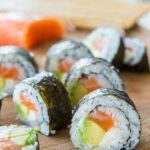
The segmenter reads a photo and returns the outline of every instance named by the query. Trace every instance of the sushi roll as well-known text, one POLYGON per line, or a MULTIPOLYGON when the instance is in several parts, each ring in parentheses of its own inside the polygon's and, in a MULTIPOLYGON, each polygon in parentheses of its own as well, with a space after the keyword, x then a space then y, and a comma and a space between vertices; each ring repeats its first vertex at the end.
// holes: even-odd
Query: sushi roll
POLYGON ((124 41, 125 45, 125 49, 124 64, 124 68, 128 69, 129 70, 143 72, 149 72, 150 70, 150 68, 147 55, 147 50, 145 44, 140 40, 136 38, 125 38, 124 41))
POLYGON ((140 118, 135 106, 126 93, 117 90, 107 89, 99 89, 87 95, 82 99, 80 103, 76 108, 72 120, 70 132, 72 141, 74 145, 77 149, 84 150, 132 150, 136 147, 139 142, 140 135, 141 129, 141 123, 140 118))
POLYGON ((81 43, 73 41, 69 41, 70 40, 66 41, 62 41, 53 45, 49 50, 47 55, 46 64, 46 70, 50 72, 54 73, 55 76, 63 82, 64 82, 67 75, 72 65, 78 60, 82 58, 91 57, 92 57, 92 55, 86 46, 85 46, 81 43))
POLYGON ((0 47, 0 90, 9 94, 10 96, 13 92, 14 86, 20 81, 25 78, 30 77, 36 74, 38 71, 37 65, 32 55, 24 50, 24 49, 12 46, 2 46, 4 47, 0 47))
POLYGON ((122 37, 122 33, 118 30, 114 28, 110 27, 103 27, 95 30, 84 39, 83 43, 90 49, 92 53, 95 57, 102 58, 113 64, 117 67, 121 67, 123 63, 124 51, 124 45, 122 37))
POLYGON ((37 131, 33 129, 30 127, 23 125, 12 125, 8 126, 0 126, 0 150, 39 150, 39 147, 37 137, 37 131))
POLYGON ((24 123, 35 128, 38 128, 41 133, 45 135, 47 135, 54 134, 56 129, 58 129, 70 123, 71 117, 71 107, 67 92, 64 87, 63 84, 50 73, 44 72, 43 72, 36 75, 35 76, 24 80, 16 86, 14 92, 13 97, 13 101, 15 105, 17 114, 17 118, 21 120, 24 123))
POLYGON ((98 58, 83 58, 74 64, 66 80, 65 85, 70 97, 72 106, 75 106, 83 96, 99 88, 105 88, 116 89, 122 91, 124 91, 124 84, 122 80, 119 76, 116 68, 109 63, 105 60, 98 58))

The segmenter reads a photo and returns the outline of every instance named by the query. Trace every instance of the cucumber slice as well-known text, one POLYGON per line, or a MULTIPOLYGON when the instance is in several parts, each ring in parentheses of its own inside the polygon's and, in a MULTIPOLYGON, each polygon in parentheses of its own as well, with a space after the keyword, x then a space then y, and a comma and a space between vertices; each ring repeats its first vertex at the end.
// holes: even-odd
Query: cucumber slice
POLYGON ((3 90, 5 86, 5 79, 1 78, 0 79, 0 90, 3 90))
POLYGON ((88 120, 85 120, 83 124, 83 129, 84 130, 80 131, 80 135, 84 143, 89 144, 93 146, 95 146, 99 145, 99 144, 102 140, 105 134, 105 132, 102 128, 92 121, 88 120))
POLYGON ((27 117, 28 113, 29 113, 29 109, 22 105, 23 104, 18 103, 17 105, 16 103, 17 110, 17 114, 23 117, 27 117))
POLYGON ((71 102, 72 106, 76 106, 80 100, 84 95, 88 94, 88 92, 85 88, 84 86, 79 83, 75 83, 77 84, 73 87, 71 93, 70 91, 71 102))

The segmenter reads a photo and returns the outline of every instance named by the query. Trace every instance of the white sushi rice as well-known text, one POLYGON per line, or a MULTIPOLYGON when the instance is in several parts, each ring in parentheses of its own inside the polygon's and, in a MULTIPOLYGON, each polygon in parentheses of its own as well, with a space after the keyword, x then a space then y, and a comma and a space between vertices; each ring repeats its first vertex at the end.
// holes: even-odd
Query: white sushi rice
POLYGON ((63 41, 59 43, 52 46, 49 50, 47 56, 47 63, 46 70, 48 71, 55 72, 53 71, 58 71, 58 67, 60 59, 61 60, 65 60, 67 58, 71 58, 69 59, 73 58, 78 59, 82 58, 91 57, 91 54, 89 53, 87 48, 82 45, 81 46, 77 45, 77 48, 75 44, 79 44, 80 43, 75 43, 72 41, 63 41))
MULTIPOLYGON (((19 54, 19 55, 14 52, 13 53, 13 49, 10 48, 6 46, 4 50, 1 52, 0 53, 0 65, 6 67, 16 67, 16 70, 17 68, 19 74, 19 78, 18 80, 8 79, 1 79, 5 81, 2 81, 4 85, 2 86, 5 86, 0 89, 5 92, 6 92, 10 95, 12 94, 15 86, 18 82, 28 77, 30 77, 36 74, 36 72, 35 68, 31 62, 26 59, 27 58, 23 56, 19 54), (6 52, 5 50, 6 48, 6 52)), ((6 73, 4 72, 3 72, 4 74, 6 73)), ((14 50, 15 51, 15 48, 14 50)))
POLYGON ((0 139, 5 139, 5 140, 7 139, 16 144, 19 146, 22 146, 22 150, 38 150, 38 144, 36 132, 33 128, 23 125, 11 125, 9 126, 0 126, 0 139), (35 141, 34 142, 32 145, 25 145, 26 140, 31 137, 28 136, 32 136, 33 139, 31 139, 35 141), (31 133, 32 130, 32 135, 31 133))
POLYGON ((117 89, 121 91, 124 91, 124 84, 122 80, 120 78, 118 74, 111 65, 104 61, 100 59, 85 58, 81 59, 72 66, 70 73, 66 81, 66 87, 69 93, 73 87, 78 83, 79 79, 82 78, 82 74, 91 76, 97 80, 103 87, 104 88, 117 89))
POLYGON ((49 127, 49 118, 47 110, 48 109, 45 103, 44 103, 42 98, 39 94, 39 93, 38 89, 33 88, 32 86, 25 83, 21 83, 17 85, 14 91, 13 98, 13 100, 16 106, 16 104, 21 104, 19 96, 21 95, 19 94, 25 90, 30 96, 30 100, 34 103, 38 110, 37 109, 37 113, 31 110, 26 117, 21 116, 23 115, 17 114, 17 118, 24 122, 25 123, 31 126, 39 129, 41 133, 43 133, 45 135, 49 135, 50 130, 49 127))
POLYGON ((114 28, 108 27, 101 27, 103 28, 99 28, 95 30, 84 39, 83 43, 91 50, 92 54, 96 57, 105 59, 109 62, 112 62, 113 60, 113 59, 117 53, 120 45, 121 33, 120 31, 114 28), (100 50, 93 45, 93 44, 95 41, 100 44, 101 44, 100 40, 102 40, 103 43, 102 43, 104 47, 100 50))
POLYGON ((136 38, 126 38, 124 39, 125 47, 125 51, 124 64, 126 64, 132 66, 133 66, 139 63, 143 57, 143 54, 144 56, 146 50, 145 45, 145 43, 144 43, 140 40, 136 38), (131 50, 128 50, 128 48, 131 48, 131 50))
POLYGON ((127 150, 131 150, 136 146, 139 141, 139 136, 141 127, 140 120, 139 116, 132 106, 125 101, 112 95, 103 95, 103 91, 99 90, 96 90, 83 98, 80 106, 75 113, 72 120, 71 129, 70 131, 71 139, 76 148, 78 148, 81 150, 119 150, 124 147, 127 150), (86 144, 84 144, 79 136, 78 132, 81 127, 82 129, 83 123, 83 122, 90 112, 94 110, 97 106, 100 106, 104 108, 104 111, 109 112, 116 118, 116 126, 109 131, 108 132, 105 136, 101 143, 96 147, 92 147, 86 144))

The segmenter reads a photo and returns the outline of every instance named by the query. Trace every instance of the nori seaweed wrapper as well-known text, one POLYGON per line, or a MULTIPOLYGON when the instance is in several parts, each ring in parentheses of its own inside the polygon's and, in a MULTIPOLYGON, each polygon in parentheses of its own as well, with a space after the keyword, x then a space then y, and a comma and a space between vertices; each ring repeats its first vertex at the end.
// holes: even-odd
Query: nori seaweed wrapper
POLYGON ((144 42, 137 38, 133 38, 127 37, 125 38, 124 39, 125 50, 124 63, 122 69, 125 69, 130 71, 143 72, 150 72, 149 60, 148 59, 147 48, 144 42))
POLYGON ((38 75, 32 78, 31 80, 26 82, 27 81, 23 82, 26 83, 30 85, 35 89, 39 91, 39 93, 42 98, 44 103, 46 104, 49 117, 49 126, 50 130, 58 129, 70 123, 72 115, 71 110, 72 112, 72 110, 69 97, 68 98, 68 94, 63 84, 51 74, 47 76, 45 72, 42 73, 44 74, 43 76, 40 80, 36 80, 36 78, 38 75))
POLYGON ((143 72, 147 73, 150 72, 150 68, 148 59, 147 54, 146 52, 145 52, 140 62, 137 64, 133 66, 125 64, 124 63, 123 68, 130 71, 143 72))
MULTIPOLYGON (((98 90, 101 92, 99 93, 103 93, 100 95, 104 95, 102 96, 107 95, 112 95, 116 97, 125 101, 133 107, 136 112, 137 112, 136 106, 135 105, 131 99, 129 98, 128 94, 122 91, 117 90, 115 89, 116 90, 112 89, 108 89, 102 88, 98 90)), ((82 103, 85 103, 89 100, 87 98, 83 98, 82 102, 81 100, 80 102, 76 107, 74 112, 75 114, 75 112, 82 103)))
POLYGON ((120 40, 120 47, 119 45, 118 51, 114 58, 113 59, 112 63, 115 67, 120 68, 121 68, 123 64, 123 60, 125 52, 125 48, 122 37, 120 40))
MULTIPOLYGON (((93 98, 101 96, 109 96, 107 97, 112 96, 119 98, 114 100, 122 99, 121 100, 126 102, 130 105, 132 106, 132 110, 136 112, 138 116, 139 120, 141 120, 140 116, 135 105, 131 99, 129 97, 127 93, 117 90, 109 89, 101 88, 103 89, 99 89, 93 92, 93 94, 91 93, 88 95, 82 98, 82 99, 75 108, 73 113, 74 115, 80 106, 85 104, 85 105, 90 103, 87 102, 91 101, 91 104, 93 100, 94 102, 94 99, 93 98)), ((138 139, 140 139, 141 131, 141 121, 140 124, 140 128, 138 132, 139 132, 138 137, 138 139)), ((138 143, 137 143, 133 149, 130 150, 136 149, 134 148, 136 147, 138 143)), ((121 150, 126 150, 126 148, 122 148, 121 150)), ((129 143, 129 147, 130 145, 131 144, 133 143, 129 143)), ((127 141, 128 143, 129 138, 127 141)), ((128 120, 130 119, 128 118, 127 118, 128 120)), ((97 106, 99 106, 98 104, 97 106)), ((132 142, 131 140, 130 142, 132 142)))

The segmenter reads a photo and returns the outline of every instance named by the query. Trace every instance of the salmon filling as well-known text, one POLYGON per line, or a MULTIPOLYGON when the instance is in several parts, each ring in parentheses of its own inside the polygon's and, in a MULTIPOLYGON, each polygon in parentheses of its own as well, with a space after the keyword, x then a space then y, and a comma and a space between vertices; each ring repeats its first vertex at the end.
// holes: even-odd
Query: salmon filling
POLYGON ((95 39, 94 39, 92 44, 95 48, 97 51, 103 51, 105 48, 105 43, 104 39, 103 39, 99 37, 95 39))
POLYGON ((95 146, 99 145, 99 144, 103 139, 105 135, 110 129, 114 127, 114 120, 111 115, 110 115, 105 112, 104 112, 97 108, 95 108, 94 111, 89 114, 86 118, 84 122, 83 129, 84 130, 80 131, 80 134, 83 141, 85 143, 95 146))
POLYGON ((86 77, 81 78, 79 82, 79 83, 85 87, 88 92, 91 92, 97 89, 103 87, 95 80, 96 79, 90 76, 86 76, 86 77))
POLYGON ((59 71, 63 72, 61 73, 69 72, 71 67, 75 61, 76 60, 67 59, 69 60, 63 60, 59 61, 59 68, 58 66, 59 70, 59 71))
POLYGON ((94 111, 88 115, 87 119, 92 121, 96 123, 98 125, 105 130, 106 133, 110 128, 112 128, 114 125, 114 121, 112 117, 112 116, 109 115, 105 112, 100 111, 97 107, 95 110, 94 108, 94 111))
POLYGON ((37 112, 37 109, 34 103, 31 102, 31 98, 30 100, 24 93, 21 93, 20 96, 21 103, 25 106, 30 110, 32 110, 36 112, 37 112))
POLYGON ((0 139, 0 150, 21 150, 21 147, 19 146, 7 139, 0 139))
POLYGON ((94 77, 90 76, 85 76, 81 78, 72 89, 71 96, 72 100, 71 103, 72 101, 72 106, 78 105, 77 104, 80 100, 82 97, 91 92, 97 89, 102 87, 96 80, 94 77))
POLYGON ((16 104, 17 109, 17 113, 19 114, 21 118, 23 118, 27 120, 33 120, 31 121, 35 124, 38 124, 39 118, 38 113, 38 109, 36 105, 33 101, 33 99, 32 101, 33 97, 27 95, 29 94, 25 92, 21 92, 19 96, 20 101, 16 104))
POLYGON ((19 73, 16 67, 10 67, 4 66, 0 66, 0 78, 9 79, 18 80, 19 78, 19 73))

